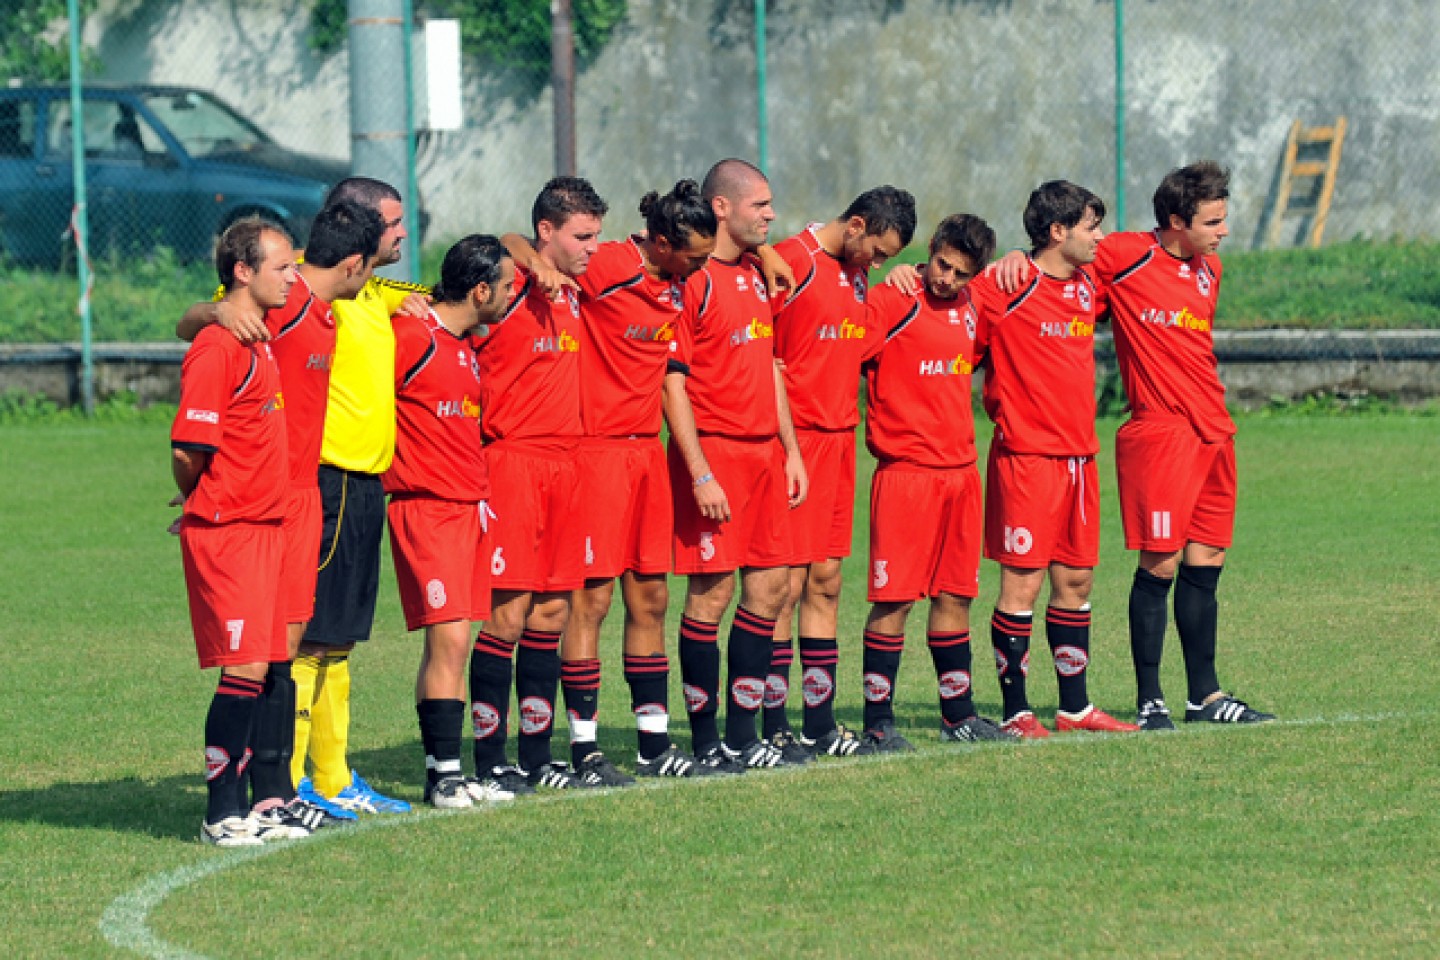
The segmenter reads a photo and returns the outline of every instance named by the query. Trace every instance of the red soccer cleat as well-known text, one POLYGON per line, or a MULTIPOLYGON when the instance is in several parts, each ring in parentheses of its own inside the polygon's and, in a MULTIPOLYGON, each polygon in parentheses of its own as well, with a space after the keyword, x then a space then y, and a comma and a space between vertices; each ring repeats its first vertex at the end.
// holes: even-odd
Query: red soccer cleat
POLYGON ((1001 726, 1001 729, 1021 739, 1039 739, 1049 737, 1051 732, 1029 711, 1022 711, 1004 722, 1001 726))
POLYGON ((1137 725, 1117 720, 1091 704, 1078 714, 1072 714, 1057 710, 1056 719, 1056 730, 1062 732, 1078 731, 1101 732, 1135 732, 1141 729, 1137 725))

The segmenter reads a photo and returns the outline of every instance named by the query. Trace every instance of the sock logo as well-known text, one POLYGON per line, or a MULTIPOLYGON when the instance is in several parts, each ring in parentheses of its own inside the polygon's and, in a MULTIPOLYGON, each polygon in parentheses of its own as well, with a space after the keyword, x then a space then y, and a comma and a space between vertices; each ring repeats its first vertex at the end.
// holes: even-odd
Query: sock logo
POLYGON ((772 709, 780 708, 784 706, 788 697, 788 678, 778 674, 769 674, 766 679, 763 706, 772 709))
POLYGON ((207 782, 212 781, 221 775, 229 764, 230 758, 228 752, 218 746, 207 746, 205 750, 206 778, 207 782))
POLYGON ((865 699, 871 703, 887 701, 890 697, 892 692, 892 685, 890 679, 883 674, 872 672, 864 673, 863 682, 865 699))
POLYGON ((829 673, 820 667, 812 667, 805 670, 802 685, 804 705, 811 707, 818 707, 831 699, 834 691, 834 684, 833 679, 829 673))
POLYGON ((646 703, 634 707, 633 712, 638 717, 664 717, 668 714, 665 707, 658 703, 646 703))
POLYGON ((695 713, 702 711, 710 702, 708 694, 700 688, 691 684, 683 684, 683 694, 688 712, 695 713))
POLYGON ((1063 645, 1056 648, 1053 652, 1054 665, 1057 672, 1064 677, 1074 677, 1084 672, 1088 664, 1088 653, 1084 649, 1071 645, 1063 645))
POLYGON ((501 725, 501 717, 494 705, 477 701, 472 704, 472 717, 473 733, 476 738, 487 738, 495 735, 501 725))
POLYGON ((243 775, 249 764, 253 756, 253 750, 247 747, 236 768, 237 774, 243 775))
POLYGON ((1030 664, 1030 652, 1027 650, 1022 657, 1020 666, 1022 677, 1028 677, 1028 675, 1030 664))
POLYGON ((941 674, 938 679, 939 696, 943 699, 950 700, 965 696, 971 690, 971 677, 969 672, 964 670, 952 670, 941 674))
POLYGON ((757 710, 761 707, 765 694, 765 683, 759 677, 738 677, 731 684, 731 696, 734 704, 744 710, 751 711, 757 710))
POLYGON ((994 650, 994 656, 996 665, 997 673, 1001 675, 1005 674, 1009 667, 1009 663, 1008 659, 1003 651, 997 647, 994 650))
POLYGON ((553 719, 553 708, 550 702, 541 697, 532 696, 522 699, 519 706, 520 722, 520 733, 528 735, 535 735, 543 733, 550 729, 553 719))
POLYGON ((447 602, 447 597, 444 583, 438 579, 431 579, 426 585, 426 593, 427 601, 430 607, 437 610, 444 608, 447 602))

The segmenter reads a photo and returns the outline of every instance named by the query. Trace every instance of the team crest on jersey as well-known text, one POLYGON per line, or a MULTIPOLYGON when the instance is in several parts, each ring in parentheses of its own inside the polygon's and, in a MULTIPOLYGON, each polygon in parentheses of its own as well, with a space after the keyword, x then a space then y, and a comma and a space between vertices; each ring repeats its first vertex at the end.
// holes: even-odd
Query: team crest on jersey
POLYGON ((751 286, 757 298, 763 302, 768 302, 768 294, 764 280, 757 275, 752 278, 751 286))
POLYGON ((892 690, 892 684, 888 677, 876 672, 870 672, 863 675, 863 690, 865 699, 870 702, 882 702, 890 698, 892 690))
POLYGON ((732 681, 731 694, 734 703, 743 709, 750 711, 759 709, 764 701, 765 691, 765 685, 761 679, 754 677, 739 677, 732 681))
POLYGON ((540 734, 549 729, 553 720, 553 708, 550 702, 541 697, 525 697, 520 703, 519 708, 521 733, 529 735, 540 734))
POLYGON ((500 727, 501 719, 498 711, 492 704, 477 701, 472 704, 472 722, 474 737, 483 739, 494 735, 500 727))
POLYGON ((678 311, 683 310, 683 293, 681 285, 675 282, 671 282, 665 290, 660 291, 657 297, 660 303, 669 303, 678 311))
POLYGON ((1056 648, 1053 653, 1053 658, 1056 671, 1062 676, 1067 677, 1077 676, 1084 671, 1088 663, 1088 655, 1086 651, 1073 645, 1063 645, 1056 648))
POLYGON ((852 292, 857 303, 865 304, 867 289, 867 281, 863 275, 857 275, 854 279, 852 285, 852 292))
POLYGON ((971 676, 966 670, 952 670, 944 673, 938 679, 939 696, 946 700, 952 700, 963 696, 969 692, 971 687, 971 676))
POLYGON ((1196 272, 1196 283, 1197 289, 1202 296, 1208 296, 1210 294, 1212 283, 1210 275, 1207 271, 1202 269, 1196 272))
POLYGON ((776 709, 784 706, 787 700, 789 687, 787 678, 782 675, 773 673, 766 676, 763 706, 768 709, 776 709))
POLYGON ((1076 293, 1078 302, 1083 310, 1087 311, 1091 310, 1092 301, 1089 287, 1082 283, 1077 285, 1076 293))
POLYGON ((1178 276, 1183 279, 1188 278, 1191 272, 1188 263, 1180 263, 1178 269, 1178 276))
POLYGON ((580 315, 580 308, 578 298, 573 290, 569 288, 564 288, 563 294, 568 304, 572 317, 578 319, 580 315))
POLYGON ((823 704, 832 697, 834 688, 832 679, 826 671, 817 667, 812 667, 805 670, 802 682, 803 699, 805 704, 813 708, 823 704))
POLYGON ((976 317, 972 308, 967 307, 965 311, 965 325, 967 337, 973 341, 976 336, 976 317))

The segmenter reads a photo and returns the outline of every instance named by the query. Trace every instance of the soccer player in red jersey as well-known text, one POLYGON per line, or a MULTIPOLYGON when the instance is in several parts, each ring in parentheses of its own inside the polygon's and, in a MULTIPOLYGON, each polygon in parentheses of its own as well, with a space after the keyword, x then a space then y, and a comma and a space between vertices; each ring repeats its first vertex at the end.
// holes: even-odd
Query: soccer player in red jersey
POLYGON ((920 273, 920 289, 908 295, 888 283, 871 291, 867 304, 868 324, 883 333, 883 346, 864 366, 867 388, 866 442, 877 461, 870 495, 870 610, 864 636, 863 672, 864 718, 863 749, 867 752, 894 752, 914 749, 895 728, 893 702, 908 616, 918 599, 930 598, 926 639, 937 675, 944 740, 964 742, 1009 739, 994 723, 978 715, 973 702, 969 609, 978 592, 982 521, 982 500, 971 405, 971 377, 976 361, 977 315, 964 288, 993 255, 995 232, 979 217, 959 213, 942 220, 929 242, 929 256, 920 273))
POLYGON ((851 755, 861 746, 857 735, 835 722, 833 704, 838 657, 837 628, 842 559, 850 554, 852 534, 858 389, 861 363, 883 336, 866 325, 867 270, 894 256, 912 240, 915 224, 914 198, 904 190, 884 185, 859 195, 836 220, 814 225, 774 247, 796 274, 795 287, 775 318, 775 350, 784 365, 784 380, 802 456, 812 483, 806 501, 791 512, 795 551, 788 600, 778 617, 764 712, 764 735, 770 740, 789 730, 785 709, 792 652, 790 637, 791 613, 798 604, 804 702, 801 743, 816 753, 851 755))
POLYGON ((480 434, 481 373, 470 334, 477 326, 500 320, 511 298, 515 265, 497 238, 473 234, 452 245, 444 259, 429 314, 422 318, 403 313, 393 316, 396 344, 395 375, 397 434, 394 461, 382 478, 389 498, 387 517, 401 603, 408 630, 425 630, 425 645, 417 677, 416 704, 426 767, 425 801, 442 808, 470 808, 475 798, 461 771, 460 753, 465 709, 465 680, 471 622, 490 617, 490 553, 486 540, 490 484, 480 434))
POLYGON ((1097 195, 1066 181, 1049 181, 1032 192, 1023 217, 1036 273, 1018 294, 1004 294, 992 273, 980 276, 969 287, 979 320, 979 338, 985 371, 984 405, 995 426, 988 464, 985 507, 985 555, 1001 564, 1001 589, 992 618, 991 632, 1002 692, 1005 730, 1030 739, 1050 735, 1032 711, 1025 690, 1034 604, 1048 575, 1050 586, 1045 628, 1057 673, 1060 703, 1055 724, 1059 730, 1132 731, 1138 727, 1116 720, 1090 703, 1085 679, 1089 661, 1091 615, 1089 599, 1098 552, 1099 502, 1096 466, 1094 324, 1103 309, 1096 286, 1085 268, 1095 257, 1106 207, 1097 195))
MULTIPOLYGON (((172 471, 184 503, 179 530, 192 625, 201 669, 220 666, 221 674, 205 723, 205 754, 208 801, 200 839, 221 846, 240 846, 307 834, 309 830, 283 825, 265 832, 251 815, 243 774, 253 752, 254 718, 270 664, 287 660, 284 623, 278 600, 287 481, 286 432, 279 370, 268 344, 243 345, 223 329, 211 326, 198 335, 183 361, 180 403, 172 429, 172 471)), ((282 307, 296 278, 293 247, 282 227, 252 218, 230 226, 220 238, 216 253, 217 272, 235 309, 258 320, 266 310, 282 307)))
POLYGON ((558 644, 569 618, 571 592, 583 585, 584 535, 576 519, 579 494, 577 452, 583 432, 580 401, 580 300, 572 279, 584 273, 597 248, 606 204, 586 180, 563 176, 547 182, 531 208, 537 269, 517 269, 517 291, 501 323, 479 341, 482 392, 481 430, 499 516, 491 529, 492 614, 478 633, 470 667, 476 770, 482 787, 498 793, 528 792, 534 787, 619 786, 634 782, 610 763, 596 743, 599 660, 558 665, 558 644), (550 746, 557 681, 562 683, 570 716, 573 770, 551 759, 550 746), (512 671, 520 705, 519 768, 506 765, 505 748, 512 671), (552 270, 571 282, 547 290, 540 270, 552 270))
MULTIPOLYGON (((279 599, 287 633, 288 660, 271 664, 256 715, 255 753, 248 770, 256 803, 254 813, 262 820, 314 818, 306 801, 297 800, 291 767, 295 721, 295 687, 290 668, 313 610, 322 523, 317 473, 331 367, 337 337, 330 301, 355 296, 370 278, 384 227, 378 212, 358 204, 343 202, 322 209, 312 224, 305 256, 284 305, 263 315, 284 390, 289 459, 289 482, 284 525, 284 550, 279 599)), ((322 812, 322 823, 332 823, 342 811, 322 812)))
POLYGON ((677 339, 679 360, 665 377, 665 413, 670 428, 669 465, 675 517, 675 573, 689 577, 678 646, 695 755, 707 770, 726 771, 807 762, 813 757, 790 738, 768 743, 759 739, 756 719, 762 707, 776 618, 787 596, 791 553, 788 511, 803 501, 809 485, 789 414, 783 381, 774 361, 772 311, 767 286, 754 251, 765 242, 774 215, 770 185, 761 171, 739 159, 718 162, 706 176, 702 190, 719 224, 715 249, 706 267, 687 281, 677 339), (727 644, 729 681, 724 741, 716 719, 720 696, 719 625, 734 595, 736 570, 740 570, 740 598, 727 644))

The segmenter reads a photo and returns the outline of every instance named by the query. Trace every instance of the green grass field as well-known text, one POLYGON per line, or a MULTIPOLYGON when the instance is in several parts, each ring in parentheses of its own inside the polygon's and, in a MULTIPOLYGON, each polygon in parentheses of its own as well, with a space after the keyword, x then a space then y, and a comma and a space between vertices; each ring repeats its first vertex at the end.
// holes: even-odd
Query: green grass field
MULTIPOLYGON (((1440 678, 1440 596, 1433 573, 1440 565, 1440 437, 1433 416, 1247 417, 1240 420, 1241 515, 1222 594, 1222 679, 1284 722, 1257 729, 1184 729, 1168 736, 1058 736, 1046 742, 964 748, 939 744, 933 675, 917 617, 899 685, 898 722, 921 751, 906 757, 824 762, 811 769, 595 794, 553 795, 457 815, 412 814, 249 855, 204 848, 194 839, 203 808, 199 730, 214 678, 195 669, 176 543, 163 532, 172 514, 164 425, 153 423, 0 427, 0 732, 0 939, 13 957, 122 955, 230 957, 682 956, 693 957, 1432 957, 1440 940, 1440 678)), ((354 762, 378 787, 417 800, 421 764, 411 696, 418 641, 404 634, 388 569, 374 641, 355 656, 354 762)), ((1133 562, 1120 548, 1110 462, 1103 462, 1106 550, 1098 573, 1092 694, 1107 710, 1134 717, 1124 609, 1133 562)), ((858 638, 863 616, 863 544, 848 566, 843 611, 841 720, 859 722, 858 638)), ((634 756, 615 630, 605 637, 604 744, 618 760, 634 756)), ((997 713, 998 695, 984 642, 977 644, 976 692, 983 712, 997 713)), ((1054 707, 1053 675, 1040 642, 1031 681, 1036 705, 1054 707)), ((1185 692, 1173 632, 1164 677, 1173 707, 1185 692)), ((987 563, 975 616, 981 641, 998 577, 987 563)), ((1116 422, 1101 423, 1107 451, 1116 422)))

